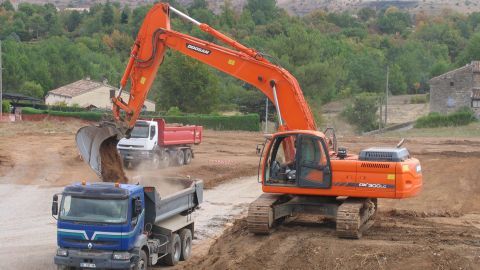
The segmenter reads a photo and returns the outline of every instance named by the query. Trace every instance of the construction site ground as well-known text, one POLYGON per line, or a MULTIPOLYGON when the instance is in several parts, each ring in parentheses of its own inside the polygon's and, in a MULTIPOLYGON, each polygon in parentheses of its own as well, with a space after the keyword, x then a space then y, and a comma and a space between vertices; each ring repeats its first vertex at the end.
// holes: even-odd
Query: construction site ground
MULTIPOLYGON (((402 136, 408 136, 406 144, 412 155, 421 160, 424 177, 424 190, 418 197, 402 200, 379 200, 380 213, 374 226, 359 240, 336 239, 334 222, 319 217, 299 216, 280 226, 269 236, 255 236, 247 232, 245 217, 248 204, 262 192, 256 178, 258 161, 255 151, 256 145, 264 140, 262 134, 253 132, 220 132, 207 130, 202 144, 194 148, 196 155, 191 165, 158 170, 148 170, 148 163, 142 164, 136 169, 126 171, 132 181, 154 180, 166 176, 189 176, 202 179, 206 182, 205 201, 195 213, 196 227, 193 256, 190 261, 179 263, 177 269, 308 269, 480 269, 480 136, 480 124, 475 124, 465 128, 466 132, 439 129, 442 132, 413 130, 403 133, 392 133, 380 136, 339 135, 339 143, 353 153, 370 146, 394 146, 402 136)), ((51 198, 53 194, 60 191, 64 185, 83 180, 93 181, 97 178, 79 157, 75 147, 74 136, 77 129, 86 123, 75 121, 62 123, 46 121, 31 123, 0 123, 0 251, 1 269, 55 269, 53 258, 56 247, 56 234, 55 221, 50 215, 51 198)))

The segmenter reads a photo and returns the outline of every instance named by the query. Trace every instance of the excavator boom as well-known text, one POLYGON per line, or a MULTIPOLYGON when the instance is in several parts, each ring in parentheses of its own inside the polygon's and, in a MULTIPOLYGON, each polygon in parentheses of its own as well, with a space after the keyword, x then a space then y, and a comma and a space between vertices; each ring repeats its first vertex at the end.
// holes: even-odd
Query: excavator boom
MULTIPOLYGON (((237 42, 206 24, 201 23, 163 2, 155 5, 147 14, 132 48, 130 57, 125 71, 120 83, 120 88, 117 94, 112 96, 114 123, 105 123, 98 127, 85 127, 79 130, 76 137, 77 144, 84 159, 99 176, 103 177, 102 168, 102 155, 100 149, 104 141, 115 139, 119 139, 124 136, 128 137, 136 122, 164 57, 167 48, 177 51, 248 83, 263 92, 276 107, 281 131, 294 130, 316 130, 314 119, 296 79, 286 70, 270 62, 260 53, 237 42), (217 40, 229 46, 229 48, 210 42, 171 30, 170 23, 170 12, 175 12, 181 17, 191 22, 204 32, 210 34, 217 40), (120 95, 126 87, 130 80, 130 91, 129 100, 123 100, 120 95)), ((293 154, 293 141, 288 148, 291 156, 293 154)), ((113 179, 104 179, 105 182, 113 179)))

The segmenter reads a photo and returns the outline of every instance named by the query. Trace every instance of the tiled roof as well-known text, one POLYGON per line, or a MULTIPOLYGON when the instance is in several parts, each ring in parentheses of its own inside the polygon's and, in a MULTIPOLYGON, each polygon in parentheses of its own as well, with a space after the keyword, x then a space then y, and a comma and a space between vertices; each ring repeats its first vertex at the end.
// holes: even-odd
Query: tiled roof
MULTIPOLYGON (((49 94, 62 95, 60 96, 72 97, 77 96, 84 93, 89 92, 100 87, 105 86, 104 84, 99 82, 88 80, 80 80, 75 82, 58 88, 50 91, 49 90, 49 94)), ((112 87, 107 85, 108 87, 112 88, 112 87)))
POLYGON ((480 88, 474 88, 472 89, 472 93, 471 95, 472 99, 480 99, 480 88))
POLYGON ((459 68, 452 70, 440 75, 435 77, 429 80, 431 81, 439 79, 444 79, 450 75, 452 75, 457 72, 468 68, 471 68, 472 72, 479 73, 480 71, 480 61, 472 61, 471 63, 459 68))

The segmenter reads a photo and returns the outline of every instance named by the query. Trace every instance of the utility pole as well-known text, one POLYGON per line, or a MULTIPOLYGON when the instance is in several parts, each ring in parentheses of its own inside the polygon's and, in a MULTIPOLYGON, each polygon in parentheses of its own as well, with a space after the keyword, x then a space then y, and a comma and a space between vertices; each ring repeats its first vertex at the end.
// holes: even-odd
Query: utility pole
POLYGON ((0 41, 0 109, 0 122, 3 118, 3 85, 2 76, 3 72, 2 65, 2 54, 1 39, 0 41))
POLYGON ((387 65, 386 82, 385 105, 385 117, 384 115, 385 125, 384 125, 386 128, 387 124, 387 118, 388 112, 387 114, 388 108, 388 101, 389 83, 389 66, 387 65))
POLYGON ((266 99, 266 103, 265 116, 265 133, 268 133, 268 106, 269 102, 267 97, 266 99))

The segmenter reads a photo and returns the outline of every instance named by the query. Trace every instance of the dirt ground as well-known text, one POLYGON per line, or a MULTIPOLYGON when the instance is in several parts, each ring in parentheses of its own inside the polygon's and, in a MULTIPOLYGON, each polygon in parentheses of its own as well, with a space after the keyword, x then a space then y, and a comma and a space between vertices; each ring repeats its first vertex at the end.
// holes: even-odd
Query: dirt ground
MULTIPOLYGON (((208 188, 202 208, 196 212, 199 228, 194 245, 195 256, 189 261, 179 264, 177 269, 408 269, 480 269, 480 169, 480 138, 460 136, 450 137, 409 137, 406 144, 412 155, 421 160, 424 178, 424 190, 418 197, 402 200, 379 200, 380 213, 374 226, 359 241, 336 239, 334 222, 315 217, 300 216, 281 226, 270 236, 255 236, 247 232, 244 216, 248 203, 258 196, 260 187, 256 182, 258 159, 255 153, 256 144, 263 141, 261 133, 241 132, 216 132, 207 130, 202 144, 194 148, 196 155, 191 165, 160 170, 143 171, 145 165, 136 170, 128 170, 127 175, 134 181, 143 177, 182 176, 204 179, 208 188), (244 176, 250 176, 233 182, 229 180, 244 176)), ((14 236, 26 239, 22 249, 35 237, 40 249, 49 251, 47 255, 39 253, 30 260, 43 266, 27 265, 27 260, 12 269, 46 269, 44 265, 50 265, 55 246, 55 226, 48 214, 52 194, 60 189, 63 185, 82 180, 93 180, 98 179, 79 158, 74 141, 74 134, 83 122, 56 123, 48 122, 0 124, 0 193, 0 206, 3 223, 0 223, 0 238, 11 243, 14 236), (22 219, 22 234, 16 230, 15 219, 7 218, 18 211, 33 215, 35 223, 48 224, 47 229, 43 231, 22 219), (33 201, 18 203, 18 199, 25 191, 33 201), (22 205, 19 211, 14 205, 22 205)), ((339 144, 353 153, 370 146, 394 146, 400 139, 397 134, 358 137, 351 135, 339 136, 339 144)), ((8 252, 7 246, 0 249, 0 257, 12 260, 8 252)))
MULTIPOLYGON (((411 150, 411 154, 421 160, 424 178, 424 189, 419 197, 402 200, 379 200, 380 213, 374 226, 367 232, 362 240, 351 240, 337 239, 335 235, 335 223, 331 221, 302 216, 282 225, 270 236, 255 236, 247 232, 245 219, 238 219, 233 227, 222 235, 209 250, 208 255, 184 265, 180 268, 213 269, 411 269, 480 269, 480 181, 478 164, 480 164, 480 138, 415 138, 407 141, 406 146, 411 150)), ((398 138, 380 137, 345 137, 340 144, 355 152, 370 145, 393 146, 398 142, 398 138)))
MULTIPOLYGON (((81 159, 75 145, 75 134, 78 128, 88 123, 77 121, 59 123, 44 121, 43 122, 21 123, 0 123, 0 184, 22 184, 48 186, 60 186, 84 180, 94 181, 98 178, 81 159)), ((202 144, 194 147, 194 158, 190 166, 174 167, 160 170, 151 168, 147 162, 126 172, 129 178, 136 181, 143 177, 147 178, 175 176, 182 177, 188 176, 204 180, 206 188, 210 188, 230 179, 256 174, 258 159, 256 155, 256 145, 264 141, 261 133, 243 132, 220 132, 205 130, 202 144)))

